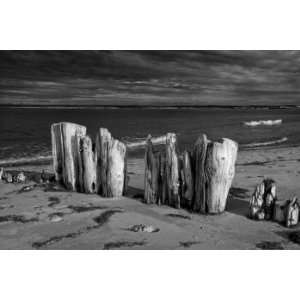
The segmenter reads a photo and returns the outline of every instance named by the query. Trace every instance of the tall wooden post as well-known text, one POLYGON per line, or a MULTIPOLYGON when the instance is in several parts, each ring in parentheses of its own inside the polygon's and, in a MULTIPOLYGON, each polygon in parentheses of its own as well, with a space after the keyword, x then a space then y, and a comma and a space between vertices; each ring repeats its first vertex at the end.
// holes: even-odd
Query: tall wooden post
POLYGON ((80 175, 81 179, 81 190, 85 193, 94 193, 96 190, 96 168, 95 159, 93 151, 93 147, 91 138, 89 136, 85 136, 80 139, 81 161, 80 168, 82 171, 80 175))
POLYGON ((194 177, 193 173, 191 155, 189 151, 184 151, 182 158, 181 175, 181 196, 182 206, 186 208, 191 209, 192 207, 192 203, 194 195, 194 177))
POLYGON ((124 191, 126 188, 126 148, 125 144, 117 140, 113 139, 109 131, 104 128, 100 128, 97 135, 96 140, 95 157, 96 155, 96 189, 97 193, 104 197, 115 197, 123 195, 124 191))
POLYGON ((100 128, 97 134, 96 139, 95 155, 96 157, 96 192, 100 195, 105 197, 109 197, 110 195, 109 194, 107 182, 108 172, 108 155, 111 150, 112 144, 112 137, 109 131, 105 128, 100 128))
POLYGON ((151 136, 148 136, 145 154, 145 158, 144 191, 144 199, 147 204, 157 204, 159 196, 159 184, 158 180, 159 176, 159 156, 155 156, 152 143, 151 140, 151 136))
POLYGON ((193 157, 195 173, 195 193, 193 205, 193 211, 197 212, 206 213, 207 211, 207 185, 208 179, 206 169, 206 165, 207 147, 210 142, 207 138, 205 134, 202 134, 196 142, 194 149, 193 157))
POLYGON ((206 171, 208 176, 207 195, 207 203, 208 213, 220 213, 224 211, 226 207, 227 198, 229 191, 235 172, 235 162, 236 162, 238 146, 237 143, 229 139, 224 138, 222 143, 214 142, 210 144, 207 150, 206 167, 206 171))
POLYGON ((63 122, 61 123, 53 124, 51 127, 52 147, 53 157, 53 161, 54 169, 56 180, 63 182, 67 189, 74 191, 76 191, 77 182, 78 178, 78 173, 77 175, 79 157, 78 156, 78 145, 76 144, 79 140, 75 136, 84 136, 86 133, 86 128, 87 127, 72 123, 63 122))
POLYGON ((176 208, 180 208, 179 182, 179 170, 177 150, 177 142, 176 135, 173 133, 168 133, 166 137, 166 167, 167 187, 168 205, 172 206, 176 208))
POLYGON ((110 151, 108 154, 108 175, 107 180, 108 192, 109 196, 114 197, 122 196, 124 192, 126 183, 126 167, 125 163, 126 161, 126 145, 118 140, 113 140, 112 146, 110 151))

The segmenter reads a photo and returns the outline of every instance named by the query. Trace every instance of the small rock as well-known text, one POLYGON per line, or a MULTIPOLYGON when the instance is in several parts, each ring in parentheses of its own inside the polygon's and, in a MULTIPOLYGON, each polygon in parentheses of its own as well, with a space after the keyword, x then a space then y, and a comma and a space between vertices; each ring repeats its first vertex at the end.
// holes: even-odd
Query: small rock
POLYGON ((19 183, 24 183, 26 181, 26 177, 23 172, 21 172, 17 175, 16 182, 19 183))
POLYGON ((64 219, 63 218, 56 214, 54 214, 50 216, 49 219, 51 222, 60 222, 64 219))
POLYGON ((156 228, 151 225, 147 226, 145 226, 143 230, 145 232, 151 233, 160 231, 160 229, 158 228, 156 228))
POLYGON ((13 178, 11 174, 9 173, 3 173, 5 174, 1 177, 8 183, 12 183, 13 182, 13 178))
POLYGON ((28 186, 24 186, 24 187, 20 189, 18 193, 27 192, 33 190, 35 187, 35 185, 30 185, 28 186))
POLYGON ((151 225, 138 224, 139 225, 134 225, 127 229, 130 231, 137 232, 144 232, 151 233, 160 231, 160 229, 158 228, 156 228, 151 225))

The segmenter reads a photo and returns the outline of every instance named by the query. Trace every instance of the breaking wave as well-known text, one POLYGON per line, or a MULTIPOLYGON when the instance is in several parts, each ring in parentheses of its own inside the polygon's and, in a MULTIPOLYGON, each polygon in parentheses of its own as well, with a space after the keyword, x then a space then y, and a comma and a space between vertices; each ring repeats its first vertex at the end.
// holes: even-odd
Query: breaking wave
POLYGON ((282 124, 282 119, 279 119, 275 120, 264 120, 254 121, 244 122, 244 125, 249 126, 256 126, 265 125, 267 126, 278 125, 282 124))
POLYGON ((242 145, 245 147, 255 147, 266 146, 273 145, 286 142, 288 139, 287 137, 283 137, 283 138, 276 140, 264 142, 253 143, 242 145))

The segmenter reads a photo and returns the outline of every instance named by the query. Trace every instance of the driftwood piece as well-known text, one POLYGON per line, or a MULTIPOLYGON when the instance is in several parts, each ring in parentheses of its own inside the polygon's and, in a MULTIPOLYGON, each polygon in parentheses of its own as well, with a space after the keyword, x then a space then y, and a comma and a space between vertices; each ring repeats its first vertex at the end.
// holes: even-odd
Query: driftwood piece
POLYGON ((192 166, 192 162, 191 155, 189 151, 184 151, 183 156, 182 154, 181 169, 181 201, 182 205, 180 206, 187 208, 192 208, 192 202, 194 195, 194 182, 192 166))
MULTIPOLYGON (((275 180, 270 179, 266 178, 256 187, 254 192, 250 201, 249 210, 249 214, 250 218, 261 220, 265 219, 266 220, 274 219, 275 209, 279 210, 275 205, 276 201, 277 201, 275 180)), ((277 210, 277 214, 276 218, 280 218, 280 211, 277 210)))
POLYGON ((176 135, 173 133, 168 133, 166 137, 166 167, 167 189, 167 204, 176 208, 180 208, 180 204, 179 183, 179 170, 177 150, 177 142, 176 135))
POLYGON ((95 155, 96 163, 96 192, 103 197, 107 197, 111 196, 109 192, 108 185, 108 172, 109 168, 108 163, 108 157, 112 147, 113 139, 109 131, 105 128, 100 128, 97 134, 96 139, 95 155))
POLYGON ((96 190, 96 170, 95 159, 93 151, 93 146, 91 138, 89 136, 85 136, 80 139, 80 157, 81 157, 79 165, 80 173, 80 188, 82 192, 87 193, 94 193, 96 190))
POLYGON ((76 189, 78 178, 78 163, 79 159, 78 154, 78 145, 75 144, 79 141, 75 136, 85 136, 86 132, 86 127, 81 125, 65 122, 60 123, 52 124, 51 129, 53 159, 53 163, 56 181, 62 181, 66 188, 73 191, 76 191, 76 189))
POLYGON ((108 174, 107 178, 108 196, 115 197, 122 196, 126 187, 125 188, 126 180, 126 168, 125 164, 126 158, 126 148, 125 144, 115 139, 112 143, 111 149, 108 153, 108 174))
POLYGON ((264 214, 265 216, 264 210, 264 206, 263 208, 264 203, 264 199, 265 187, 264 182, 263 182, 256 186, 256 187, 251 199, 250 198, 249 213, 249 217, 253 219, 264 219, 264 214))
POLYGON ((299 220, 299 205, 298 200, 295 196, 292 200, 288 201, 286 217, 286 227, 291 227, 297 225, 299 220))
POLYGON ((208 199, 207 192, 208 177, 206 167, 206 163, 207 147, 210 142, 207 138, 205 134, 202 134, 197 140, 194 147, 194 152, 193 157, 195 173, 195 195, 193 205, 193 211, 198 212, 207 213, 207 203, 208 199))
POLYGON ((159 174, 159 155, 155 156, 153 146, 151 140, 151 136, 148 136, 146 149, 145 154, 145 158, 144 191, 144 199, 147 204, 154 204, 158 203, 159 193, 159 184, 158 180, 159 174))
POLYGON ((222 143, 216 142, 212 143, 208 146, 206 162, 205 166, 207 175, 208 173, 207 196, 208 194, 207 205, 208 213, 221 213, 225 210, 227 198, 232 181, 234 177, 235 171, 235 164, 237 156, 238 147, 237 143, 229 139, 224 138, 222 143))

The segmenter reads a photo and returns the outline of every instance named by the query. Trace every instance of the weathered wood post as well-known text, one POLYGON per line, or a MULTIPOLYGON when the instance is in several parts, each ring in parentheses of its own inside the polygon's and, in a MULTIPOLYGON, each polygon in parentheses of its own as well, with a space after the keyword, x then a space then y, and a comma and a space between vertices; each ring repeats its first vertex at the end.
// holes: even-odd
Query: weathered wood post
POLYGON ((192 208, 192 202, 194 195, 194 178, 192 166, 192 162, 191 155, 189 151, 184 151, 182 158, 181 175, 181 195, 182 207, 184 207, 190 209, 192 208))
POLYGON ((256 187, 249 204, 249 217, 254 219, 261 220, 266 219, 264 220, 269 220, 273 218, 281 218, 280 214, 278 210, 280 207, 275 205, 277 200, 276 192, 276 188, 275 181, 269 178, 266 178, 258 185, 256 187))
POLYGON ((110 196, 115 197, 122 196, 126 188, 126 175, 127 177, 126 170, 126 148, 125 144, 115 139, 112 144, 111 151, 109 152, 108 161, 109 170, 108 175, 108 179, 107 183, 110 196))
POLYGON ((207 192, 208 176, 206 168, 206 164, 207 148, 210 142, 207 138, 205 134, 202 134, 197 140, 194 147, 193 160, 194 164, 195 176, 194 184, 195 188, 195 194, 193 204, 193 211, 197 212, 206 213, 207 211, 207 205, 208 197, 207 192))
POLYGON ((166 170, 167 192, 167 204, 176 208, 180 208, 180 204, 179 183, 179 164, 177 150, 177 141, 175 133, 168 133, 166 136, 166 170))
POLYGON ((53 124, 52 123, 51 130, 52 148, 54 169, 56 180, 62 182, 68 190, 76 191, 78 176, 77 172, 79 167, 78 164, 79 159, 78 154, 78 144, 77 146, 78 139, 76 136, 80 137, 86 135, 86 127, 81 125, 65 122, 53 124))
POLYGON ((100 128, 97 135, 96 140, 95 157, 96 155, 96 190, 99 195, 106 197, 115 197, 123 195, 124 191, 126 188, 126 148, 125 144, 117 140, 113 139, 109 131, 104 128, 100 128))
POLYGON ((96 192, 100 195, 105 197, 109 197, 110 195, 109 194, 107 182, 108 172, 108 154, 111 150, 112 144, 112 137, 109 131, 105 128, 100 128, 97 134, 96 139, 96 146, 95 150, 96 160, 96 192))
POLYGON ((235 165, 238 147, 237 143, 229 139, 223 139, 222 142, 212 142, 207 139, 206 135, 203 135, 198 138, 194 148, 193 160, 195 173, 195 194, 193 204, 193 209, 195 212, 208 213, 214 214, 223 212, 225 210, 228 193, 235 173, 235 165))
POLYGON ((158 183, 159 175, 159 156, 155 156, 152 143, 151 140, 151 136, 149 135, 147 139, 147 142, 145 154, 145 158, 144 191, 144 199, 147 204, 157 204, 159 196, 159 181, 158 183))
POLYGON ((79 165, 80 173, 79 171, 80 180, 79 178, 80 184, 80 190, 85 193, 95 193, 96 189, 96 168, 95 159, 93 151, 93 146, 91 138, 89 136, 85 136, 80 138, 80 161, 79 165))
POLYGON ((221 213, 225 210, 226 206, 227 198, 231 184, 235 174, 235 164, 237 156, 238 147, 237 143, 229 139, 223 138, 223 143, 216 142, 210 143, 207 150, 206 167, 206 173, 208 176, 207 193, 208 197, 207 206, 208 213, 221 213))

